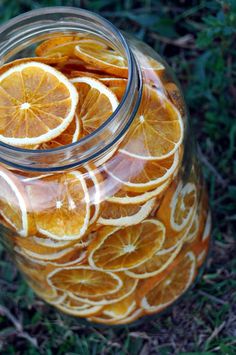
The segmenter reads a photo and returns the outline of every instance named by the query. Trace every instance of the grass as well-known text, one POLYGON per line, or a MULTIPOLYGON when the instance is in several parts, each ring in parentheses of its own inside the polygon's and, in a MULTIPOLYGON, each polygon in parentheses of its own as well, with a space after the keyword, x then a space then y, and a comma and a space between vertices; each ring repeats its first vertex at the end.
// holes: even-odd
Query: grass
POLYGON ((179 354, 191 354, 206 355, 215 354, 232 355, 236 353, 236 300, 235 255, 236 188, 235 184, 236 168, 235 152, 236 128, 235 114, 236 86, 235 42, 236 38, 236 4, 234 0, 169 1, 147 0, 139 1, 129 0, 121 2, 117 0, 71 1, 2 0, 0 4, 0 19, 2 23, 19 13, 44 6, 62 5, 79 6, 102 14, 122 29, 127 30, 148 43, 165 57, 176 73, 183 87, 200 149, 199 153, 208 186, 214 221, 212 235, 214 240, 210 257, 203 277, 186 298, 173 308, 170 314, 160 317, 134 329, 122 328, 117 330, 88 328, 71 319, 66 319, 35 297, 17 272, 2 247, 0 251, 0 354, 36 355, 67 354, 91 355, 110 354, 118 355, 179 354))

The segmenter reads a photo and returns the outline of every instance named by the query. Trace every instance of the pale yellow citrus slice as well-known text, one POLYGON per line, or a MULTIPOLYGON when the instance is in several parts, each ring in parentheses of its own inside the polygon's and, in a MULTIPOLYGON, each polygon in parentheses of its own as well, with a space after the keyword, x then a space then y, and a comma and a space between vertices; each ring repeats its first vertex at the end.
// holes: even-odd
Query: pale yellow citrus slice
POLYGON ((76 89, 65 76, 55 69, 45 64, 36 62, 30 62, 13 67, 0 76, 0 111, 1 115, 0 140, 5 143, 18 146, 31 145, 37 144, 48 141, 59 135, 66 129, 73 119, 78 101, 78 94, 76 89))
POLYGON ((127 226, 134 225, 139 223, 147 217, 151 212, 155 206, 156 201, 155 197, 141 204, 122 204, 110 202, 106 201, 101 204, 101 209, 100 216, 97 222, 103 225, 116 226, 127 226))
POLYGON ((81 59, 85 62, 91 65, 115 76, 120 76, 126 78, 128 74, 127 60, 116 50, 97 40, 93 39, 87 39, 89 40, 84 40, 79 43, 75 48, 75 53, 77 57, 81 59))
POLYGON ((97 232, 97 237, 90 244, 88 248, 88 260, 91 267, 103 270, 116 271, 121 271, 133 268, 141 264, 146 261, 160 249, 165 239, 165 226, 159 221, 150 219, 142 222, 142 223, 124 228, 104 227, 97 232))
POLYGON ((96 130, 100 126, 107 120, 116 109, 119 104, 118 99, 112 91, 99 81, 93 78, 89 77, 79 77, 70 80, 76 88, 78 92, 79 99, 76 111, 78 117, 82 123, 83 131, 84 136, 89 134, 96 130))
POLYGON ((49 39, 44 41, 39 45, 37 47, 35 51, 36 55, 41 57, 44 56, 53 56, 58 55, 63 56, 67 56, 71 58, 76 57, 74 53, 75 48, 76 44, 78 44, 81 39, 85 37, 85 35, 81 33, 81 34, 76 33, 78 34, 74 35, 64 36, 63 35, 59 37, 53 37, 49 39))
POLYGON ((82 175, 78 170, 66 173, 56 174, 53 176, 45 177, 38 180, 30 181, 26 187, 37 227, 39 232, 44 235, 53 239, 60 240, 77 240, 83 237, 87 230, 89 224, 90 214, 89 196, 86 184, 82 175))
POLYGON ((175 248, 176 249, 171 250, 165 249, 162 246, 162 249, 155 253, 151 258, 141 265, 130 270, 126 270, 125 273, 131 277, 137 278, 139 279, 143 279, 154 276, 162 272, 174 261, 176 257, 179 253, 182 247, 182 243, 178 243, 175 248))
POLYGON ((184 132, 182 119, 179 112, 171 102, 158 90, 148 85, 144 85, 142 99, 140 107, 127 135, 122 143, 120 151, 125 153, 133 157, 148 160, 162 160, 167 158, 174 154, 183 141, 183 132, 184 132))
POLYGON ((99 270, 95 270, 88 266, 78 266, 76 267, 59 268, 51 272, 48 276, 48 280, 49 284, 60 290, 69 292, 74 293, 83 297, 100 296, 114 293, 118 291, 122 286, 122 280, 116 274, 99 270))
POLYGON ((191 243, 197 238, 199 229, 200 225, 199 227, 200 218, 199 213, 196 213, 194 217, 190 228, 185 241, 191 243))
POLYGON ((74 118, 65 131, 64 131, 58 136, 47 142, 42 143, 36 148, 41 149, 52 149, 60 147, 74 143, 78 141, 79 140, 82 129, 81 123, 77 115, 75 114, 74 118))
POLYGON ((123 272, 116 273, 122 281, 122 286, 117 292, 110 294, 106 294, 102 296, 92 296, 89 298, 79 297, 78 295, 71 293, 69 293, 70 297, 80 302, 84 302, 89 305, 107 305, 115 303, 120 301, 127 297, 134 292, 136 288, 138 283, 138 279, 131 278, 123 272))
POLYGON ((25 238, 28 235, 30 227, 30 222, 28 216, 28 209, 27 196, 23 186, 19 180, 14 174, 2 167, 0 167, 0 215, 5 219, 8 224, 16 230, 18 234, 25 238))
POLYGON ((123 184, 122 189, 125 190, 137 192, 143 192, 151 190, 155 188, 162 183, 163 183, 173 175, 179 163, 179 154, 177 150, 176 153, 168 158, 164 160, 158 160, 152 161, 141 159, 133 158, 126 154, 120 152, 113 157, 110 161, 105 164, 105 169, 111 177, 123 184))
POLYGON ((181 260, 175 268, 161 281, 156 284, 152 284, 149 290, 141 300, 140 306, 148 313, 154 313, 160 311, 172 303, 184 293, 189 287, 192 283, 194 279, 196 270, 196 258, 192 252, 188 252, 183 256, 181 260))
POLYGON ((188 225, 193 214, 196 210, 197 202, 197 191, 196 187, 194 183, 189 182, 185 184, 181 181, 177 184, 175 180, 166 193, 157 213, 157 218, 161 220, 165 225, 169 233, 177 233, 183 231, 188 225))

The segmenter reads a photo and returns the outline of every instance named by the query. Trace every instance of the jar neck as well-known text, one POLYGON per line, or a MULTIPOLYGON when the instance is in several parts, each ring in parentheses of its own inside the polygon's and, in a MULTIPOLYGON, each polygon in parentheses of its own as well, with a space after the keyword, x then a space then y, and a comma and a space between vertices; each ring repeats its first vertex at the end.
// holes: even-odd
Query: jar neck
POLYGON ((52 7, 32 11, 11 20, 5 25, 0 27, 0 56, 2 64, 8 61, 22 49, 45 38, 50 34, 83 32, 90 33, 103 39, 114 48, 114 47, 126 58, 128 69, 128 78, 126 90, 122 100, 115 111, 97 130, 73 144, 54 149, 46 150, 33 150, 17 148, 0 142, 0 162, 22 170, 48 172, 59 171, 71 168, 85 164, 95 160, 104 155, 115 145, 120 141, 127 131, 138 109, 141 97, 142 85, 140 70, 134 56, 125 39, 118 29, 105 19, 88 11, 69 7, 52 7))

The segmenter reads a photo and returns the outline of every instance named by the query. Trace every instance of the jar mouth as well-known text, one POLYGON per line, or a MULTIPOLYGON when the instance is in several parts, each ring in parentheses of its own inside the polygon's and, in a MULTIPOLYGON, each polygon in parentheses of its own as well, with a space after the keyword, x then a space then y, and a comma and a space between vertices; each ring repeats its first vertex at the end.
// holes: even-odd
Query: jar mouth
MULTIPOLYGON (((12 42, 20 36, 30 33, 29 24, 33 25, 37 20, 44 19, 46 15, 49 17, 48 22, 45 22, 45 26, 50 22, 50 15, 53 16, 57 15, 59 18, 53 21, 60 24, 62 31, 66 35, 63 26, 68 21, 78 21, 81 17, 92 23, 95 21, 102 26, 116 38, 117 42, 124 52, 127 61, 128 71, 128 78, 125 92, 117 108, 105 122, 94 131, 85 137, 81 138, 78 142, 72 143, 64 146, 51 149, 37 150, 27 149, 6 144, 0 141, 0 162, 18 169, 47 172, 52 171, 59 171, 79 166, 97 158, 116 144, 126 132, 133 120, 140 104, 142 89, 142 78, 140 69, 132 52, 126 40, 120 31, 110 22, 101 16, 87 10, 64 6, 62 7, 47 7, 27 12, 12 19, 0 27, 0 38, 4 39, 8 36, 12 42), (92 141, 98 141, 102 133, 112 125, 116 125, 118 130, 110 131, 112 138, 108 137, 107 142, 104 142, 103 147, 95 147, 92 141), (86 146, 92 146, 91 154, 86 150, 86 146), (47 163, 51 158, 55 163, 47 163), (129 102, 130 110, 126 109, 129 102), (27 32, 22 31, 22 25, 25 30, 27 32), (19 35, 17 29, 21 30, 19 35), (46 160, 41 158, 47 156, 46 160), (121 119, 123 114, 123 123, 121 119), (117 123, 121 123, 119 127, 117 123), (75 162, 75 155, 77 158, 75 162)), ((0 56, 3 47, 0 44, 0 56)), ((43 34, 39 30, 38 34, 43 34)), ((78 25, 78 32, 80 28, 78 25)))

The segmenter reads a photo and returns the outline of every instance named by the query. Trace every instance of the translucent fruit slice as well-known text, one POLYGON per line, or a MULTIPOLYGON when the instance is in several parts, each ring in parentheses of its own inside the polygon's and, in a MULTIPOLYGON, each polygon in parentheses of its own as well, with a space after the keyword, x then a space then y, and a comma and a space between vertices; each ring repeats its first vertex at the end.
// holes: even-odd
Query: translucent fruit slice
POLYGON ((59 174, 58 174, 29 182, 26 187, 37 227, 40 233, 56 240, 76 240, 82 238, 86 232, 89 224, 90 215, 89 196, 86 184, 82 175, 82 174, 77 171, 59 174))
POLYGON ((179 154, 177 150, 176 153, 168 158, 164 160, 148 161, 149 160, 139 159, 135 158, 128 155, 120 152, 114 156, 112 160, 111 160, 105 165, 105 169, 111 177, 123 184, 122 189, 125 190, 137 192, 143 192, 151 190, 155 188, 159 185, 163 183, 173 175, 179 163, 179 154))
POLYGON ((0 214, 21 236, 25 237, 28 235, 29 229, 28 209, 27 198, 24 188, 21 183, 14 174, 0 166, 0 214))
POLYGON ((76 44, 78 44, 81 39, 85 37, 85 35, 83 34, 78 34, 71 36, 67 36, 53 37, 47 40, 42 42, 36 49, 35 51, 36 55, 41 56, 39 57, 46 56, 52 56, 56 55, 67 56, 71 58, 76 57, 74 53, 75 48, 76 44))
POLYGON ((127 205, 128 204, 138 204, 143 203, 155 197, 156 197, 160 198, 164 192, 168 187, 170 183, 170 180, 166 180, 166 181, 154 189, 146 192, 141 193, 137 193, 128 191, 121 189, 117 191, 114 195, 108 198, 109 203, 110 202, 127 205))
MULTIPOLYGON (((154 313, 160 311, 172 303, 178 298, 187 290, 194 280, 196 268, 196 258, 192 252, 188 252, 183 256, 181 260, 175 268, 162 280, 158 282, 151 285, 149 279, 150 288, 141 300, 140 306, 148 313, 154 313)), ((143 288, 145 291, 145 284, 143 288)))
POLYGON ((63 302, 59 304, 56 305, 57 308, 63 312, 67 314, 79 317, 87 317, 95 315, 101 311, 103 307, 101 306, 92 306, 86 305, 80 302, 76 301, 72 299, 67 296, 67 299, 63 302))
POLYGON ((183 123, 179 112, 171 102, 158 90, 148 85, 145 85, 143 91, 142 101, 138 112, 123 143, 122 144, 121 151, 133 157, 148 160, 162 160, 173 155, 181 144, 183 139, 183 123))
POLYGON ((97 222, 103 225, 118 226, 125 226, 134 225, 139 223, 143 220, 150 214, 156 203, 156 199, 153 198, 141 204, 122 204, 110 202, 106 201, 102 203, 100 216, 97 222))
POLYGON ((47 142, 42 143, 36 148, 41 149, 52 149, 71 144, 76 142, 79 140, 82 129, 81 123, 76 113, 72 121, 66 129, 65 131, 64 131, 58 136, 51 140, 47 142))
POLYGON ((123 272, 116 273, 122 281, 122 287, 117 292, 110 294, 106 294, 102 296, 91 296, 90 298, 86 298, 78 296, 77 294, 69 293, 70 297, 78 301, 83 302, 84 302, 89 305, 107 305, 115 303, 120 301, 127 297, 134 292, 136 288, 138 283, 138 279, 131 278, 123 272))
POLYGON ((111 115, 115 111, 119 104, 118 100, 114 93, 102 83, 95 79, 90 77, 80 77, 71 79, 71 81, 78 91, 79 99, 76 111, 78 117, 82 123, 83 131, 83 136, 90 134, 103 124, 111 115))
POLYGON ((95 40, 89 39, 80 42, 75 48, 75 54, 81 59, 85 62, 108 73, 115 75, 113 76, 118 76, 126 78, 128 75, 128 71, 127 62, 125 58, 116 50, 99 41, 95 40))
POLYGON ((27 63, 18 65, 10 69, 0 76, 0 110, 1 116, 0 141, 9 144, 18 146, 31 145, 37 144, 48 141, 59 135, 66 129, 73 119, 78 101, 78 95, 75 88, 64 75, 52 67, 45 64, 34 62, 27 63))
POLYGON ((177 233, 182 231, 188 225, 193 214, 196 210, 197 200, 197 191, 196 187, 194 183, 189 182, 185 184, 181 181, 178 184, 174 181, 171 186, 166 193, 163 200, 157 213, 157 218, 161 220, 165 224, 167 229, 169 233, 177 233))
POLYGON ((117 292, 122 286, 122 281, 116 274, 99 270, 94 270, 87 266, 80 266, 76 267, 59 268, 53 271, 48 275, 49 284, 60 290, 75 293, 83 297, 100 296, 117 292))
POLYGON ((169 82, 165 84, 165 89, 167 92, 170 99, 180 113, 182 117, 184 117, 186 113, 186 110, 184 100, 182 95, 176 84, 172 82, 169 82))
POLYGON ((182 243, 178 243, 175 249, 171 250, 165 249, 162 246, 162 249, 157 252, 148 260, 144 263, 137 267, 130 270, 125 270, 126 274, 132 277, 140 279, 143 279, 154 276, 162 272, 174 261, 176 257, 179 253, 182 247, 182 243))
POLYGON ((92 241, 88 248, 89 255, 88 260, 91 267, 103 270, 117 271, 121 271, 133 268, 141 264, 147 260, 161 248, 165 238, 165 227, 160 221, 149 219, 151 220, 146 220, 137 225, 119 229, 114 227, 104 227, 97 232, 97 238, 92 241))
POLYGON ((127 79, 121 78, 106 77, 102 78, 99 78, 99 80, 112 90, 113 93, 115 94, 119 101, 121 101, 125 92, 127 83, 127 79))
POLYGON ((90 321, 97 323, 111 324, 115 325, 128 324, 133 322, 140 318, 143 314, 144 313, 142 309, 137 309, 127 317, 125 317, 120 319, 110 320, 112 319, 108 316, 104 315, 100 315, 89 318, 87 319, 90 321))

